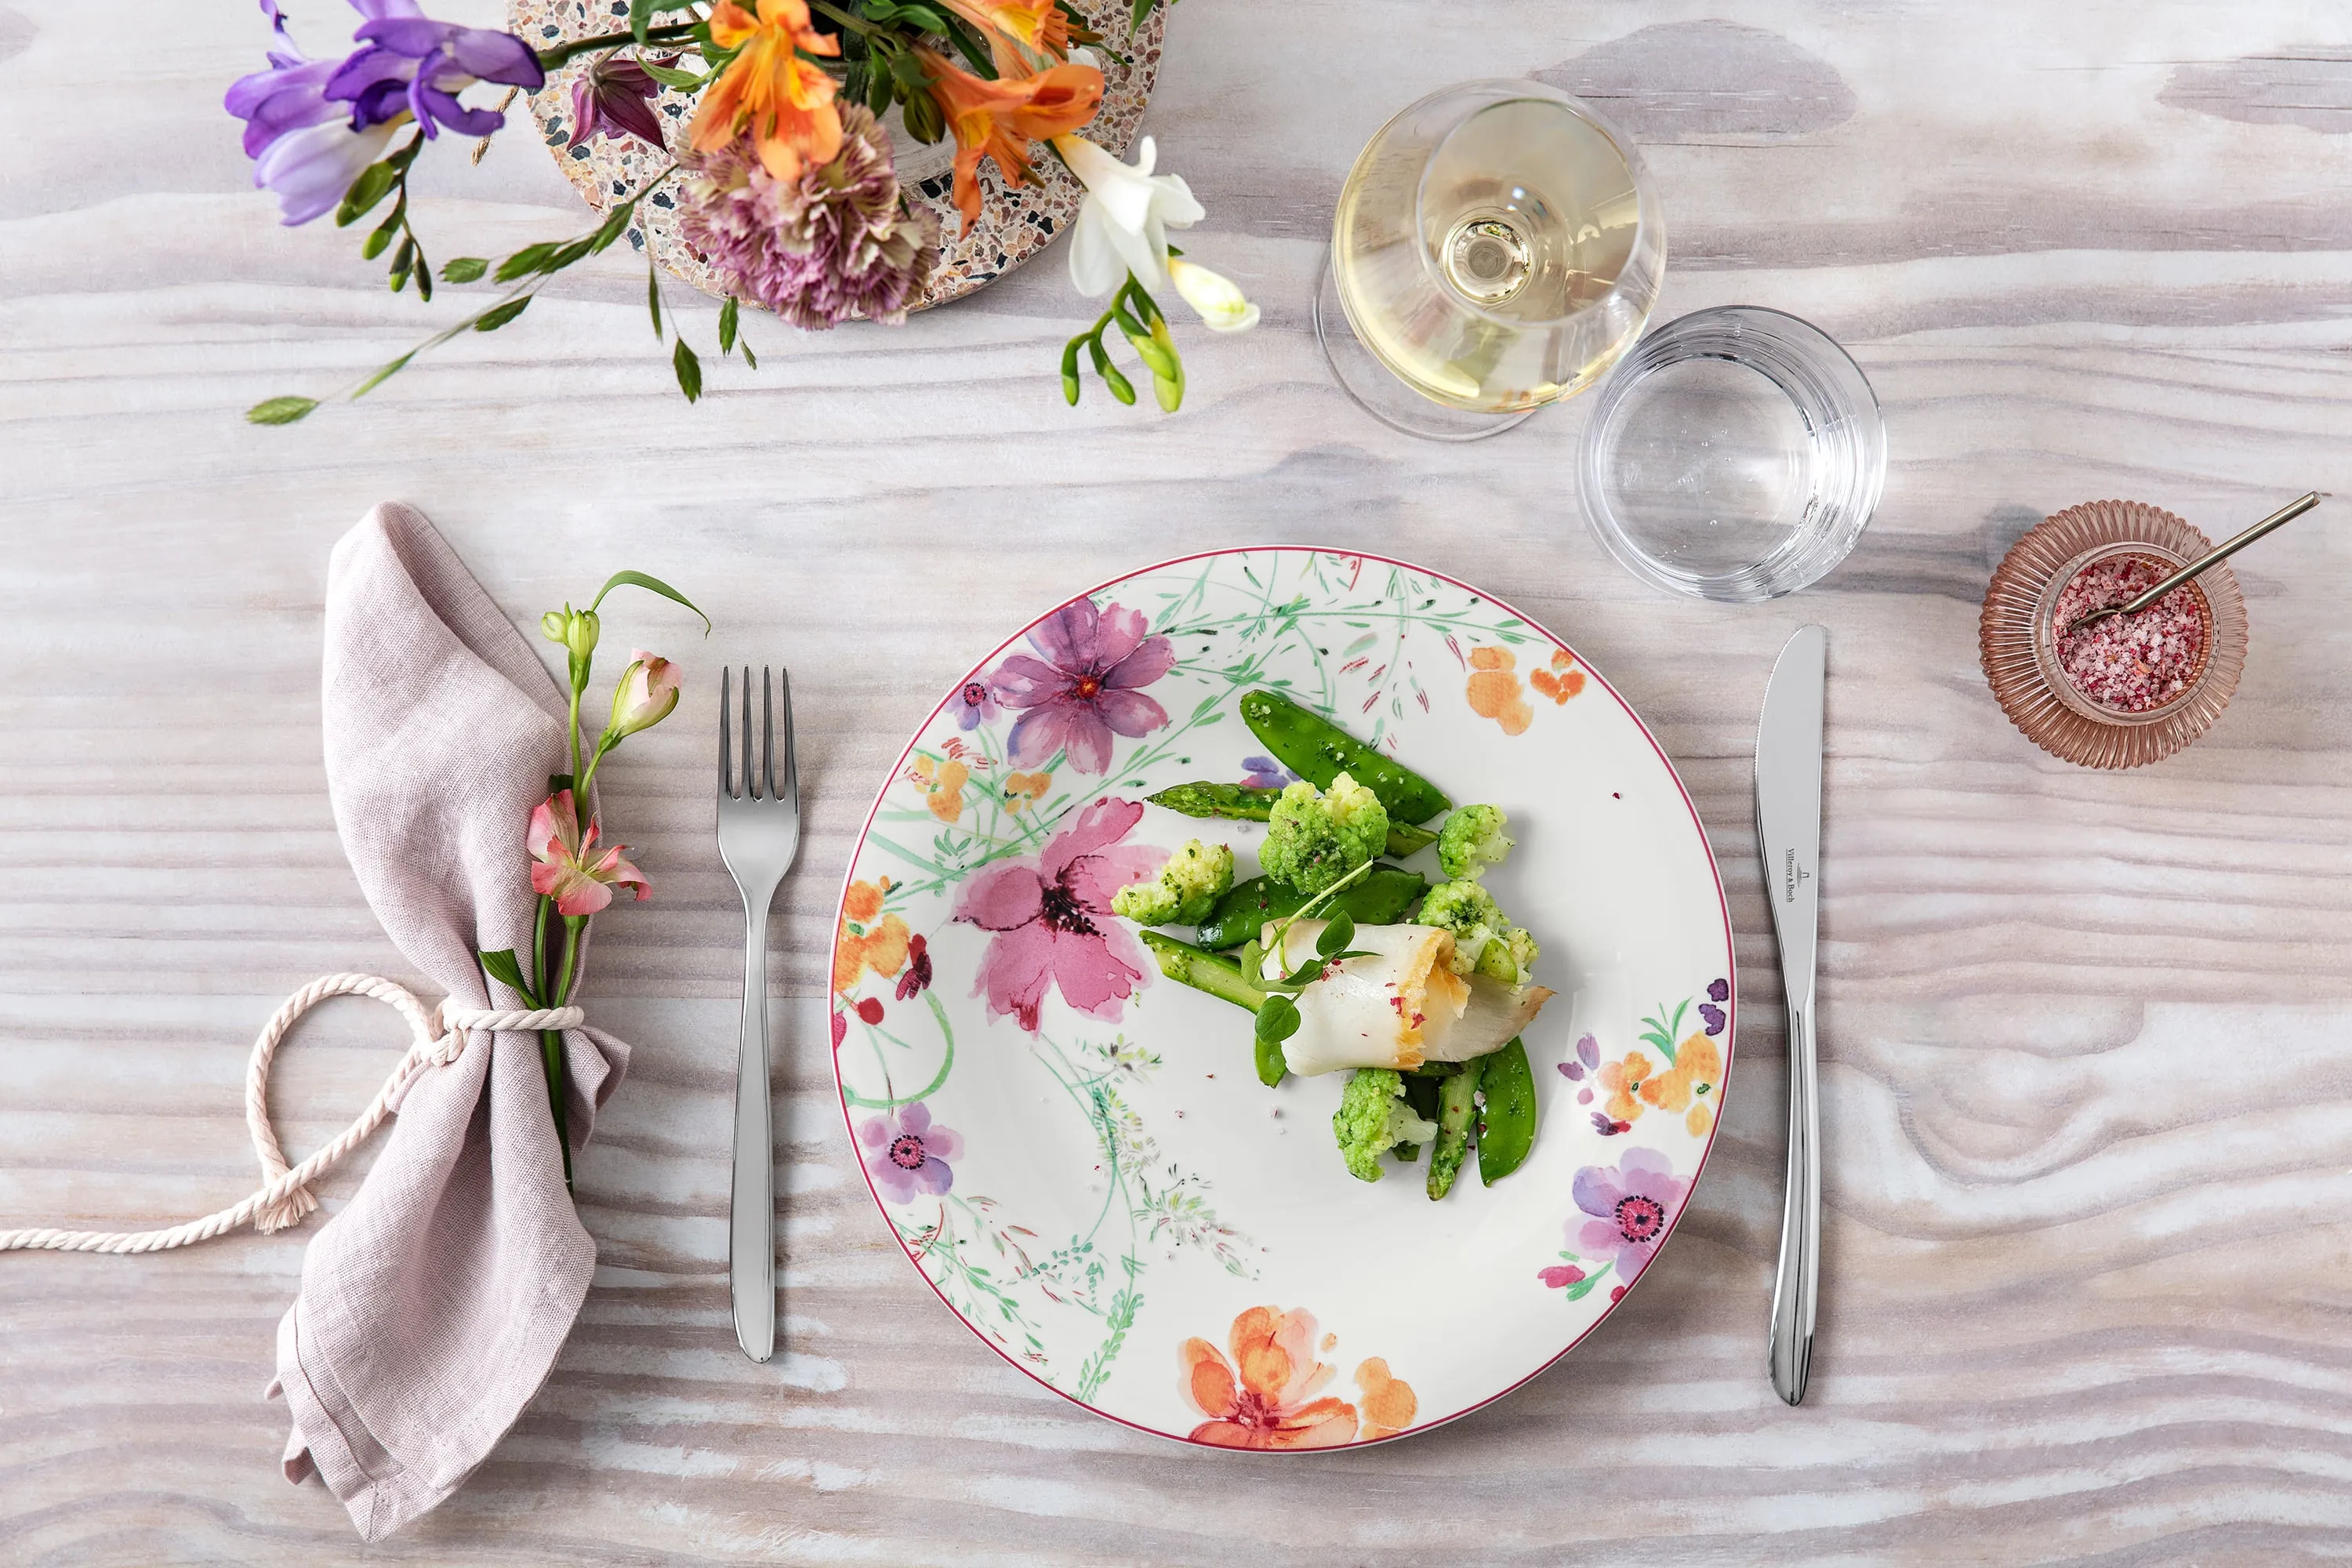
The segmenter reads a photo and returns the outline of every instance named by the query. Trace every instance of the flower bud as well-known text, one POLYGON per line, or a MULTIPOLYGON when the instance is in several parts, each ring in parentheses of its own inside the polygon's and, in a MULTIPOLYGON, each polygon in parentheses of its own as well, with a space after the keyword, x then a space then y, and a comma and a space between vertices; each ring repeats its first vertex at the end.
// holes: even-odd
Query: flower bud
POLYGON ((568 605, 561 611, 550 611, 541 618, 542 636, 567 647, 570 683, 575 693, 584 689, 588 681, 592 657, 599 637, 600 621, 594 610, 574 611, 568 605))
POLYGON ((1254 327, 1261 318, 1259 309, 1246 299, 1238 287, 1223 276, 1181 258, 1171 258, 1169 263, 1171 277, 1178 292, 1213 331, 1239 332, 1254 327))
POLYGON ((609 733, 614 742, 650 727, 667 716, 678 703, 682 676, 677 663, 644 650, 632 650, 633 662, 624 675, 614 695, 609 733))

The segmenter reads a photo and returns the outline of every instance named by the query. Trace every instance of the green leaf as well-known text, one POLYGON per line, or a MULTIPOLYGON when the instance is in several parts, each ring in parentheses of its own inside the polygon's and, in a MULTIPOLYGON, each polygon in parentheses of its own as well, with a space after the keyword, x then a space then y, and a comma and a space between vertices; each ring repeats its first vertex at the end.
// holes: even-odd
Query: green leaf
MULTIPOLYGON (((665 335, 662 315, 662 305, 657 269, 652 265, 649 258, 647 294, 647 303, 653 328, 659 342, 665 335)), ((689 402, 698 394, 688 393, 689 402)))
POLYGON ((747 339, 740 342, 740 349, 748 367, 755 370, 759 367, 756 357, 747 339))
POLYGON ((349 226, 375 207, 393 188, 400 177, 400 168, 388 160, 367 165, 349 186, 336 213, 334 221, 338 226, 349 226))
POLYGON ((739 321, 739 300, 730 294, 721 306, 718 324, 718 336, 722 354, 731 353, 735 342, 739 321))
POLYGON ((624 570, 614 573, 599 591, 590 607, 593 612, 609 593, 618 586, 635 586, 666 598, 695 613, 704 623, 707 636, 711 628, 709 618, 691 601, 675 588, 658 579, 638 572, 624 570))
POLYGON ((1275 1044, 1286 1040, 1300 1028, 1301 1019, 1297 1005, 1286 995, 1276 994, 1268 997, 1256 1015, 1256 1037, 1275 1044))
POLYGON ((635 43, 642 49, 649 41, 649 31, 654 7, 647 0, 635 0, 630 5, 630 33, 635 43))
POLYGON ((475 282, 486 275, 490 263, 485 258, 467 257, 460 257, 445 263, 441 269, 441 277, 445 281, 460 284, 475 282))
POLYGON ((1134 0, 1130 20, 1130 34, 1139 30, 1158 3, 1158 0, 1134 0))
POLYGON ((675 373, 681 391, 690 404, 698 400, 702 390, 702 379, 698 358, 682 337, 676 341, 672 357, 675 373))
POLYGON ((319 400, 303 396, 285 395, 269 398, 254 405, 246 412, 247 420, 257 425, 278 426, 292 424, 305 417, 319 405, 319 400))
POLYGON ((891 102, 893 92, 893 80, 889 70, 870 68, 870 79, 866 86, 865 100, 869 110, 878 115, 886 111, 891 102))
POLYGON ((509 282, 540 269, 559 247, 556 242, 539 242, 518 250, 500 262, 493 275, 498 282, 509 282))
POLYGON ((931 11, 928 6, 901 6, 902 11, 928 12, 939 25, 919 24, 924 31, 949 37, 963 56, 976 75, 986 80, 996 80, 999 74, 990 50, 975 31, 957 16, 947 13, 931 11))
POLYGON ((527 982, 517 956, 512 950, 502 950, 496 952, 480 952, 478 956, 482 968, 489 977, 508 985, 535 1008, 541 1005, 535 991, 527 982))
POLYGON ((482 313, 474 324, 474 330, 482 332, 493 331, 504 326, 523 313, 534 298, 535 294, 526 293, 499 305, 482 313))
POLYGON ((1318 938, 1316 951, 1327 960, 1346 950, 1354 938, 1356 928, 1351 915, 1342 910, 1327 925, 1318 938))
POLYGON ((666 86, 687 91, 698 90, 707 82, 708 77, 698 73, 662 66, 640 55, 635 63, 653 79, 666 86))
MULTIPOLYGON (((614 243, 625 233, 633 217, 637 198, 632 198, 608 214, 604 222, 587 242, 587 253, 599 254, 614 243)), ((554 265, 569 265, 569 261, 560 261, 554 265)))
POLYGON ((385 364, 359 385, 351 395, 354 402, 404 368, 419 351, 414 349, 385 364))

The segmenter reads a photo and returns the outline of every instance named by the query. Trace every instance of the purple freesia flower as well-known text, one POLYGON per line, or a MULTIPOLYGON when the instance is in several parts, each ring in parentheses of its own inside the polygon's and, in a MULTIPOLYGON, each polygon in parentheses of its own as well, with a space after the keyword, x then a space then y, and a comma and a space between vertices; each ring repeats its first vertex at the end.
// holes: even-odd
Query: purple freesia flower
POLYGON ((933 1123, 927 1110, 919 1100, 867 1121, 859 1130, 866 1170, 878 1191, 894 1202, 908 1203, 919 1193, 938 1196, 950 1191, 953 1177, 948 1161, 961 1154, 961 1139, 951 1130, 933 1123))
POLYGON ((1034 768, 1064 750, 1076 772, 1101 773, 1108 770, 1116 734, 1136 739, 1170 722, 1165 709, 1139 690, 1167 673, 1176 656, 1166 636, 1149 636, 1142 614, 1113 604, 1098 611, 1090 599, 1080 598, 1048 616, 1029 635, 1041 658, 1014 653, 989 678, 992 689, 1002 705, 1023 710, 1009 736, 1010 760, 1015 767, 1034 768))
MULTIPOLYGON (((574 80, 572 91, 573 132, 568 146, 574 149, 600 132, 614 137, 631 134, 659 151, 665 146, 662 126, 651 105, 661 89, 636 58, 609 55, 598 60, 574 80)), ((674 55, 653 58, 654 65, 667 69, 680 57, 674 55)))
POLYGON ((1664 1155, 1650 1149, 1628 1149, 1615 1167, 1588 1166, 1574 1177, 1570 1194, 1587 1219, 1567 1221, 1568 1242, 1582 1256, 1613 1258, 1627 1280, 1637 1275, 1654 1254, 1690 1187, 1689 1180, 1673 1176, 1671 1163, 1664 1155))
POLYGON ((1281 788, 1297 780, 1297 775, 1270 756, 1252 755, 1243 759, 1242 765, 1244 770, 1244 784, 1253 788, 1281 788))
POLYGON ((305 224, 332 209, 362 171, 381 156, 394 129, 391 124, 360 129, 349 124, 349 105, 330 99, 326 85, 341 69, 336 61, 310 59, 293 44, 275 0, 260 0, 261 9, 272 23, 276 47, 268 50, 269 68, 241 78, 229 88, 223 103, 229 113, 245 121, 244 150, 255 162, 254 185, 278 195, 285 226, 305 224))
POLYGON ((414 117, 425 137, 437 137, 439 125, 474 137, 490 134, 504 125, 504 114, 493 110, 465 108, 455 95, 478 81, 493 81, 534 91, 543 84, 544 74, 531 47, 512 34, 436 21, 420 14, 414 0, 352 0, 369 18, 353 34, 365 47, 352 53, 326 84, 327 96, 352 103, 353 129, 397 121, 404 114, 414 117))

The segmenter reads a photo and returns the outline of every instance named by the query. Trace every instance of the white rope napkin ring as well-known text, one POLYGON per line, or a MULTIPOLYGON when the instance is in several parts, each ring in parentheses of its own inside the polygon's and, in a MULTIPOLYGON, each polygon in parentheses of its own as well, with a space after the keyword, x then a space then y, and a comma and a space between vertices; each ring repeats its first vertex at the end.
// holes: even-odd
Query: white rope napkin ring
POLYGON ((308 1185, 365 1141, 397 1106, 411 1079, 426 1067, 454 1063, 474 1034, 575 1028, 585 1021, 581 1007, 509 1011, 443 1005, 432 1013, 405 987, 380 977, 349 973, 323 976, 289 996, 257 1037, 246 1076, 246 1108, 248 1128, 263 1173, 263 1185, 237 1205, 177 1226, 142 1232, 72 1231, 42 1227, 0 1231, 0 1251, 29 1249, 136 1254, 175 1248, 215 1237, 249 1223, 265 1234, 293 1225, 320 1205, 308 1185), (397 1008, 411 1026, 412 1044, 372 1103, 336 1138, 289 1170, 267 1111, 267 1083, 278 1046, 300 1016, 322 999, 345 994, 372 997, 397 1008))

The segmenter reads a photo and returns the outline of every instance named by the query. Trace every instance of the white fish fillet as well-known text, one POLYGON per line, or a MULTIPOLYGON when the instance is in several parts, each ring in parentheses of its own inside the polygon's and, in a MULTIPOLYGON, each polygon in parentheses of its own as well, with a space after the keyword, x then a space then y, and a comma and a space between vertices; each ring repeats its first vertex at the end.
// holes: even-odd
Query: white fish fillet
MULTIPOLYGON (((1301 1077, 1366 1066, 1406 1069, 1428 1060, 1461 1061, 1498 1049, 1523 1030, 1554 993, 1537 985, 1517 990, 1486 976, 1454 976, 1448 965, 1454 941, 1446 930, 1417 925, 1358 926, 1351 947, 1367 954, 1336 966, 1297 995, 1301 1026, 1284 1045, 1286 1065, 1301 1077)), ((1285 942, 1287 968, 1311 962, 1325 921, 1307 920, 1293 924, 1285 942)), ((1277 975, 1285 970, 1270 953, 1265 973, 1277 975)))

